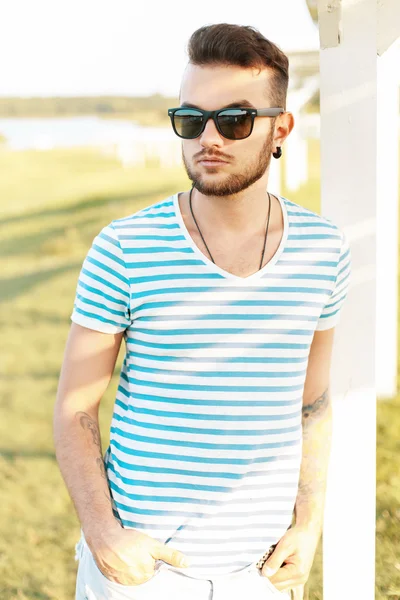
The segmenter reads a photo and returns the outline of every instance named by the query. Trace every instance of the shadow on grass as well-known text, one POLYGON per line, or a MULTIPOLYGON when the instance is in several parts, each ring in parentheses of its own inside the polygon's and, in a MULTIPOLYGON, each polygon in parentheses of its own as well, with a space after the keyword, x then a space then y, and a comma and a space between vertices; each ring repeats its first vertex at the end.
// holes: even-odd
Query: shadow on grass
POLYGON ((36 591, 32 590, 31 587, 26 589, 13 587, 9 588, 2 587, 1 590, 5 595, 1 597, 5 600, 8 598, 11 600, 17 600, 20 598, 28 598, 31 600, 53 600, 55 596, 50 596, 44 592, 36 591), (25 595, 21 596, 21 593, 25 595))
MULTIPOLYGON (((12 321, 11 323, 10 315, 6 313, 0 314, 0 329, 7 326, 22 327, 29 327, 30 331, 34 328, 36 331, 40 325, 56 325, 67 326, 71 323, 69 314, 66 316, 62 316, 54 314, 48 314, 37 311, 33 309, 32 310, 26 309, 23 315, 12 315, 12 321)), ((72 304, 71 306, 71 313, 72 311, 72 304)))
POLYGON ((49 370, 42 372, 33 372, 25 371, 24 373, 6 374, 0 374, 0 382, 11 382, 16 381, 22 382, 25 380, 39 380, 58 379, 60 375, 60 371, 50 371, 49 370))
POLYGON ((116 203, 135 202, 150 199, 160 194, 169 195, 169 188, 164 186, 159 188, 145 191, 138 193, 125 194, 116 196, 103 195, 82 199, 77 202, 67 204, 66 206, 59 206, 56 208, 50 208, 29 213, 24 213, 11 216, 0 220, 0 227, 14 223, 31 221, 37 219, 43 219, 47 217, 64 216, 95 208, 99 208, 116 203))
POLYGON ((0 456, 6 460, 10 462, 14 461, 17 458, 29 458, 27 459, 45 458, 54 461, 56 460, 55 452, 47 451, 42 451, 20 450, 14 450, 4 449, 0 448, 0 456))
POLYGON ((12 300, 28 292, 35 287, 56 277, 67 272, 73 271, 77 271, 82 267, 82 262, 75 262, 75 263, 45 270, 40 270, 29 274, 1 280, 0 297, 0 303, 12 300))
MULTIPOLYGON (((22 236, 0 241, 0 256, 17 256, 27 254, 39 256, 44 255, 52 255, 55 253, 42 248, 42 245, 51 242, 57 242, 60 238, 64 238, 70 226, 67 222, 64 227, 57 227, 46 229, 36 233, 22 236)), ((89 225, 94 225, 99 222, 99 218, 90 219, 86 219, 76 224, 71 224, 72 229, 79 231, 85 228, 89 225)), ((99 231, 103 227, 99 225, 99 231)))
MULTIPOLYGON (((70 315, 63 316, 41 312, 34 309, 26 311, 26 316, 36 325, 42 324, 59 325, 68 325, 70 322, 70 315)), ((72 305, 71 307, 71 313, 72 311, 72 305)))

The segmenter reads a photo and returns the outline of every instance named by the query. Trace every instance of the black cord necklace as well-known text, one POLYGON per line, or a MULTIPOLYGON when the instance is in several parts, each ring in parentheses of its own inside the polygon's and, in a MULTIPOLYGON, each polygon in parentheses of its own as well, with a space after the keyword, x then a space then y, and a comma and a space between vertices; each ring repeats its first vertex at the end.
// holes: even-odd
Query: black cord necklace
MULTIPOLYGON (((197 222, 194 216, 192 206, 192 193, 194 186, 192 186, 189 196, 189 204, 191 213, 194 221, 196 225, 203 242, 210 256, 213 263, 216 264, 207 245, 202 234, 197 222)), ((259 270, 262 268, 262 264, 263 262, 266 245, 268 230, 270 217, 271 207, 271 197, 269 192, 267 192, 269 200, 269 206, 267 222, 265 236, 263 250, 259 270)))

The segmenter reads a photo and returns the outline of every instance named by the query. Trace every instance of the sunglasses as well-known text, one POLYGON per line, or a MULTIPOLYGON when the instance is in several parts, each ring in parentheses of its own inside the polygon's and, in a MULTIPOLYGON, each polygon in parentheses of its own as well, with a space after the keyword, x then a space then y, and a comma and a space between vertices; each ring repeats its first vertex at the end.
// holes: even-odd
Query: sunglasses
POLYGON ((208 119, 212 118, 219 133, 224 137, 231 140, 241 140, 249 137, 253 129, 255 117, 275 117, 286 111, 282 108, 267 108, 263 109, 243 108, 226 108, 213 111, 208 111, 197 108, 190 108, 180 107, 168 109, 168 114, 170 118, 173 129, 176 135, 184 139, 193 139, 198 137, 203 133, 208 119))

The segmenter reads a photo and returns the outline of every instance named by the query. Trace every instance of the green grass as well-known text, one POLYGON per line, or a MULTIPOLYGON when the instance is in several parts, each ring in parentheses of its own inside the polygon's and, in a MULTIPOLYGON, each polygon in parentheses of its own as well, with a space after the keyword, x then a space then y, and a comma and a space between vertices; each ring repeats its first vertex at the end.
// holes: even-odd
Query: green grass
MULTIPOLYGON (((75 572, 74 545, 78 539, 79 525, 55 460, 52 432, 52 416, 57 384, 79 270, 83 259, 95 235, 111 220, 130 214, 179 190, 188 189, 188 181, 182 168, 161 171, 157 168, 123 169, 115 159, 90 149, 43 152, 0 153, 0 253, 2 257, 0 291, 0 324, 2 336, 0 352, 0 473, 2 484, 0 523, 0 600, 68 600, 74 597, 75 572)), ((396 457, 400 451, 397 433, 400 425, 397 401, 379 403, 378 411, 377 580, 377 599, 400 597, 400 551, 398 537, 400 514, 400 481, 395 469, 396 457)), ((318 147, 314 142, 310 147, 310 176, 307 185, 294 194, 283 190, 283 195, 314 210, 319 211, 319 164, 318 147)), ((115 374, 100 408, 100 420, 104 449, 109 441, 109 428, 117 380, 115 374)), ((310 600, 321 600, 322 556, 319 547, 310 580, 310 600)), ((121 349, 116 371, 118 372, 122 357, 121 349)))

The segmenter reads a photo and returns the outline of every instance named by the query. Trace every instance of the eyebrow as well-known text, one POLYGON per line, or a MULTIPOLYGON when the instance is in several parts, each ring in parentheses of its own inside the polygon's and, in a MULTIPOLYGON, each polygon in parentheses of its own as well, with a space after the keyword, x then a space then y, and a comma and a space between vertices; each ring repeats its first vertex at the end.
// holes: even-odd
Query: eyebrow
MULTIPOLYGON (((223 106, 223 107, 220 108, 231 108, 240 107, 255 108, 255 106, 247 100, 246 99, 242 99, 223 106)), ((195 108, 202 108, 192 103, 187 102, 183 102, 180 107, 195 108)))

